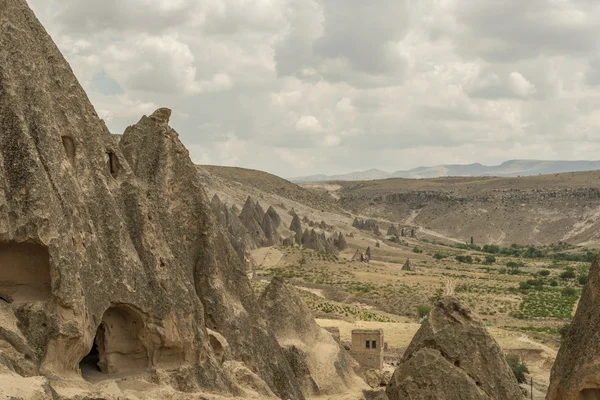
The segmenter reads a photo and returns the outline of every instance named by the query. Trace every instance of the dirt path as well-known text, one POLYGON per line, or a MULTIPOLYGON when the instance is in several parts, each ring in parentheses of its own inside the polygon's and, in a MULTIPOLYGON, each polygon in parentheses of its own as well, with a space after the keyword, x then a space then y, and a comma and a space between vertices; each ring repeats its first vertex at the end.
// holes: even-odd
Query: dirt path
POLYGON ((448 278, 446 278, 444 294, 446 296, 452 296, 455 294, 454 289, 454 283, 452 279, 448 278))
POLYGON ((261 248, 251 251, 251 258, 255 264, 267 268, 276 266, 283 257, 283 253, 280 251, 272 247, 266 248, 261 248))

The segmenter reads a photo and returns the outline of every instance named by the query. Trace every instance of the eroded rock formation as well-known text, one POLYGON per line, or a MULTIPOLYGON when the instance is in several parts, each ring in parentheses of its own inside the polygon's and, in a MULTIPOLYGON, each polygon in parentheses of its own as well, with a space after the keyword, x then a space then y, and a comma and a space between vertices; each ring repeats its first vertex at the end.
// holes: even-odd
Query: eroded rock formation
POLYGON ((467 308, 462 305, 454 297, 446 297, 439 300, 430 314, 412 340, 392 378, 387 390, 387 394, 390 400, 413 400, 417 399, 464 400, 521 399, 522 395, 517 382, 499 346, 489 334, 480 319, 467 308))
POLYGON ((260 299, 261 305, 268 321, 273 328, 279 344, 283 347, 298 379, 303 383, 302 389, 305 396, 324 395, 342 392, 350 388, 361 388, 366 389, 366 384, 358 376, 355 371, 359 369, 359 365, 339 343, 334 340, 329 332, 318 326, 311 315, 310 310, 293 288, 280 277, 275 277, 271 282, 260 299))
POLYGON ((417 269, 415 264, 409 259, 408 257, 402 268, 404 271, 416 272, 417 269))
POLYGON ((597 360, 600 356, 600 348, 598 338, 598 327, 600 323, 600 306, 597 301, 600 296, 600 256, 597 256, 593 262, 588 277, 588 282, 584 288, 574 317, 567 336, 560 348, 552 372, 547 396, 548 400, 559 400, 597 399, 600 395, 600 365, 597 360))
MULTIPOLYGON (((102 371, 152 375, 152 382, 171 386, 175 391, 216 393, 247 398, 303 398, 299 383, 284 353, 261 314, 242 265, 223 229, 219 229, 193 163, 175 131, 168 126, 170 111, 162 108, 129 127, 118 144, 96 113, 65 60, 23 0, 0 0, 0 199, 0 253, 20 269, 0 268, 0 292, 11 298, 11 304, 1 303, 2 321, 15 321, 2 325, 0 368, 1 382, 28 379, 43 392, 64 378, 79 379, 81 363, 96 345, 102 371), (209 328, 227 341, 228 354, 210 337, 209 328), (23 246, 36 257, 22 259, 23 246)), ((0 384, 0 393, 4 393, 11 386, 0 384)))

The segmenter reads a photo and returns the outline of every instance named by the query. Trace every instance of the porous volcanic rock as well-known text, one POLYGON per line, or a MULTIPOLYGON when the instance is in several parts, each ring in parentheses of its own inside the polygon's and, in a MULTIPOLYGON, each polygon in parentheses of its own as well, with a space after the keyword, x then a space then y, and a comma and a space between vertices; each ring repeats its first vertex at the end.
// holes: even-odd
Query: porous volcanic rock
POLYGON ((99 118, 68 65, 24 0, 0 0, 0 198, 0 293, 13 301, 2 305, 2 333, 0 337, 0 398, 7 394, 4 371, 8 370, 13 383, 19 374, 40 386, 40 394, 66 380, 80 383, 78 398, 127 398, 114 383, 111 396, 87 395, 85 383, 80 376, 80 362, 90 351, 96 338, 99 351, 99 365, 103 371, 130 374, 129 381, 139 375, 150 376, 154 384, 171 385, 174 398, 190 399, 195 392, 219 393, 226 396, 304 399, 290 364, 260 311, 244 269, 223 230, 219 228, 188 152, 168 124, 170 111, 162 108, 126 130, 119 144, 99 118), (240 370, 252 371, 269 391, 251 387, 228 370, 232 362, 241 363, 240 370), (228 340, 230 360, 224 360, 218 346, 211 346, 208 327, 228 340))
POLYGON ((569 331, 558 352, 551 374, 550 383, 547 395, 547 400, 562 400, 595 399, 600 395, 600 365, 598 361, 600 354, 600 346, 598 326, 600 326, 600 305, 598 301, 600 297, 600 256, 596 256, 592 264, 588 277, 588 281, 584 288, 574 317, 571 323, 569 331))
POLYGON ((277 231, 274 223, 268 213, 265 213, 263 219, 262 225, 261 227, 264 233, 265 237, 265 242, 263 242, 263 246, 272 246, 281 243, 281 238, 277 231))
POLYGON ((250 236, 254 242, 257 246, 261 246, 267 241, 264 232, 262 228, 262 222, 264 215, 262 217, 257 210, 256 204, 249 195, 246 201, 239 216, 239 218, 242 223, 246 228, 250 236))
POLYGON ((414 272, 418 271, 417 270, 416 266, 408 257, 402 268, 402 270, 407 271, 414 272))
POLYGON ((266 214, 268 214, 271 219, 273 223, 275 228, 279 228, 280 227, 282 222, 281 218, 277 212, 273 207, 274 206, 270 206, 267 211, 266 214))
POLYGON ((305 396, 339 393, 351 388, 367 389, 367 385, 356 373, 359 369, 359 365, 341 345, 334 340, 329 332, 318 326, 311 315, 310 310, 291 285, 287 284, 281 277, 275 277, 268 286, 260 299, 260 304, 269 323, 273 328, 279 344, 286 349, 291 363, 300 381, 304 382, 303 391, 305 396))
POLYGON ((297 244, 301 244, 302 242, 303 233, 302 226, 299 216, 295 214, 294 215, 289 228, 291 231, 295 233, 295 241, 297 244))
POLYGON ((507 363, 499 346, 489 334, 480 319, 454 297, 444 297, 438 301, 427 319, 423 323, 408 347, 387 389, 387 394, 390 400, 413 400, 417 399, 462 400, 521 399, 522 395, 514 375, 507 363))

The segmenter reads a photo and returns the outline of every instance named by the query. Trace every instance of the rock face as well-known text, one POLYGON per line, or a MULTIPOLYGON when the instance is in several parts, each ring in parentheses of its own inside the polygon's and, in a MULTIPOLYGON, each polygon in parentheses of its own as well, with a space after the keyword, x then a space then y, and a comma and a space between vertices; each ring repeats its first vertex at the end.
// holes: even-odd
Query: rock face
POLYGON ((290 230, 295 233, 295 241, 297 244, 301 244, 302 242, 303 233, 302 226, 300 219, 295 213, 294 215, 290 225, 290 230))
POLYGON ((337 237, 337 238, 334 243, 338 250, 341 251, 345 250, 347 247, 347 243, 344 235, 340 232, 337 237))
POLYGON ((505 360, 502 351, 483 325, 482 321, 468 309, 460 304, 454 297, 444 297, 437 302, 429 317, 422 325, 408 347, 387 389, 387 394, 390 400, 435 399, 446 400, 471 399, 521 399, 522 395, 514 375, 505 360))
POLYGON ((600 323, 600 307, 598 300, 600 293, 600 257, 597 256, 593 262, 588 277, 588 281, 584 289, 567 336, 560 348, 552 370, 548 393, 546 398, 550 400, 597 399, 600 394, 600 366, 597 361, 600 354, 600 347, 598 339, 598 327, 600 323))
POLYGON ((0 197, 0 292, 13 301, 2 305, 3 320, 16 320, 14 325, 3 323, 0 339, 0 370, 29 377, 42 375, 51 377, 50 386, 64 378, 79 379, 80 363, 97 343, 100 368, 105 372, 153 373, 153 381, 172 386, 175 391, 208 392, 248 397, 300 399, 304 397, 291 366, 260 311, 245 272, 224 231, 219 229, 195 168, 178 136, 168 125, 170 110, 160 109, 127 129, 119 145, 95 112, 65 60, 23 0, 0 0, 0 197), (228 342, 228 356, 212 337, 207 328, 221 335, 228 342), (248 385, 250 375, 262 384, 248 385))
POLYGON ((416 272, 417 269, 415 264, 409 259, 408 257, 405 263, 402 268, 403 272, 404 271, 416 272))
POLYGON ((266 214, 268 214, 272 221, 275 228, 279 228, 280 227, 282 222, 281 218, 274 208, 271 206, 270 206, 267 211, 266 214))
POLYGON ((312 317, 308 308, 293 288, 280 277, 275 277, 271 282, 260 299, 261 306, 269 323, 273 328, 279 344, 287 350, 288 357, 299 380, 303 383, 302 388, 305 396, 324 395, 342 392, 350 388, 367 388, 365 382, 360 379, 355 371, 359 368, 358 364, 341 345, 334 340, 329 332, 318 326, 312 317))

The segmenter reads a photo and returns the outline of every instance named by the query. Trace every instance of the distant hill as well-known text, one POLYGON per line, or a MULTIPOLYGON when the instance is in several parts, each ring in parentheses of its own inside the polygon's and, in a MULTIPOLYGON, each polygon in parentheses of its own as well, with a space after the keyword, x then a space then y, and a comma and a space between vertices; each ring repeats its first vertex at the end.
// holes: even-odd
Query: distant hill
POLYGON ((473 177, 478 176, 491 176, 506 177, 527 176, 569 172, 600 170, 600 161, 555 161, 533 160, 509 160, 497 166, 488 166, 477 163, 464 165, 456 164, 442 165, 430 167, 420 167, 409 170, 402 170, 391 173, 375 169, 330 176, 320 174, 311 176, 289 178, 293 182, 347 181, 373 180, 391 178, 410 178, 414 179, 433 178, 451 176, 473 177))

